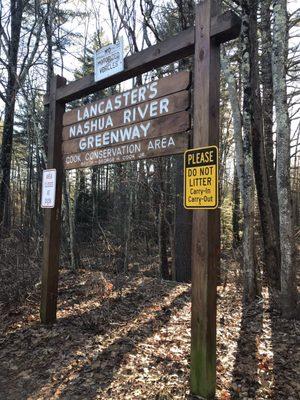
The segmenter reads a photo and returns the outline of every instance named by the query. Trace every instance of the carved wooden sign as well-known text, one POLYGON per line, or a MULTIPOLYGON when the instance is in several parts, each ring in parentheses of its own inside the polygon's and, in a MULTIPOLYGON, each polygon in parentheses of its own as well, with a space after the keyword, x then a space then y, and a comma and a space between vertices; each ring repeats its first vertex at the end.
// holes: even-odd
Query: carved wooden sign
POLYGON ((188 90, 190 83, 190 72, 184 71, 116 95, 102 99, 65 113, 63 117, 63 154, 64 168, 69 169, 128 161, 174 154, 183 153, 188 147, 188 135, 186 131, 190 129, 190 116, 188 111, 190 104, 190 94, 188 90))

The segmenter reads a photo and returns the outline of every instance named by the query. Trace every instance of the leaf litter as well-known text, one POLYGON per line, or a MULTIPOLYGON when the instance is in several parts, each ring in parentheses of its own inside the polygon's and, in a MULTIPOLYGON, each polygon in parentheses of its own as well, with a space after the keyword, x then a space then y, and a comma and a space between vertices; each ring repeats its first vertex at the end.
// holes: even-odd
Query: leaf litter
MULTIPOLYGON (((120 399, 124 400, 139 399, 155 400, 198 399, 190 394, 189 386, 190 344, 190 285, 159 280, 156 276, 145 276, 142 271, 120 275, 83 268, 75 274, 67 270, 61 270, 59 289, 57 323, 50 327, 39 324, 39 296, 38 289, 19 309, 1 310, 0 365, 0 400, 81 399, 120 399)), ((246 307, 242 304, 241 285, 235 274, 231 273, 226 286, 218 286, 217 337, 217 399, 224 400, 242 399, 247 400, 261 399, 296 400, 300 398, 299 359, 299 322, 286 320, 280 316, 277 306, 277 299, 264 288, 261 296, 253 305, 246 307)))

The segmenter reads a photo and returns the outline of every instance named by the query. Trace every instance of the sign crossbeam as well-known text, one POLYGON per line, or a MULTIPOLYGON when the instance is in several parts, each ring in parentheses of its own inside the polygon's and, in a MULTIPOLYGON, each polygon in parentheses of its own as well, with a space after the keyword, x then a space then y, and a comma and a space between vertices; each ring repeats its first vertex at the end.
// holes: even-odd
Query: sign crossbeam
MULTIPOLYGON (((194 54, 195 44, 195 28, 192 27, 160 43, 125 58, 124 61, 125 68, 122 72, 102 80, 98 82, 94 82, 94 75, 90 74, 82 78, 57 89, 56 96, 56 100, 62 102, 69 102, 97 91, 99 91, 133 77, 137 75, 173 62, 183 58, 194 54)), ((211 23, 211 37, 219 43, 225 42, 234 39, 239 35, 241 23, 240 19, 233 11, 228 11, 212 18, 211 23)), ((50 97, 45 97, 44 105, 49 105, 50 97)))

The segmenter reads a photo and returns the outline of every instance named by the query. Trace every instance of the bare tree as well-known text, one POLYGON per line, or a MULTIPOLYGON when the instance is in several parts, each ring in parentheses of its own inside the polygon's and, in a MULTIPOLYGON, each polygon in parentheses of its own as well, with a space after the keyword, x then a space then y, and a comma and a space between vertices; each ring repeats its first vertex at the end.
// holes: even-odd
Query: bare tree
MULTIPOLYGON (((256 268, 254 256, 254 187, 252 159, 252 150, 250 122, 250 116, 248 106, 249 99, 247 97, 247 85, 249 85, 249 54, 246 50, 248 44, 247 36, 243 39, 243 60, 244 64, 243 71, 244 95, 243 114, 241 112, 235 78, 230 68, 228 59, 224 54, 222 58, 222 67, 227 83, 233 118, 233 126, 235 146, 236 167, 242 200, 243 222, 243 253, 244 285, 245 301, 252 301, 255 297, 257 291, 256 276, 256 268)), ((248 17, 244 15, 244 20, 248 17)), ((247 32, 242 34, 247 35, 247 32)))
POLYGON ((273 82, 275 103, 276 119, 277 161, 276 166, 277 188, 278 201, 280 212, 279 216, 280 236, 281 260, 281 291, 282 305, 285 316, 290 317, 295 314, 297 298, 295 272, 294 246, 291 199, 290 174, 290 123, 287 99, 286 73, 288 41, 287 34, 287 4, 286 0, 274 0, 273 5, 274 20, 273 37, 273 82))
POLYGON ((273 217, 276 212, 272 213, 272 208, 276 210, 276 203, 271 202, 271 198, 268 171, 265 153, 265 145, 263 127, 264 129, 263 121, 262 106, 260 90, 259 62, 258 57, 258 31, 257 22, 258 0, 246 1, 244 6, 249 10, 249 28, 248 32, 249 38, 249 51, 250 83, 247 94, 250 100, 251 130, 251 134, 253 154, 253 164, 260 217, 262 236, 264 244, 264 260, 269 281, 271 282, 273 287, 280 288, 280 256, 278 231, 273 217))
POLYGON ((10 186, 10 177, 13 137, 14 121, 16 97, 20 86, 24 83, 29 70, 35 62, 39 55, 38 51, 44 20, 41 14, 38 2, 31 3, 20 0, 11 0, 9 13, 5 20, 0 20, 0 36, 4 51, 5 58, 0 57, 0 63, 6 72, 7 81, 0 82, 4 88, 4 92, 1 92, 1 98, 5 104, 5 112, 3 134, 2 149, 0 163, 1 172, 0 193, 0 226, 5 230, 10 228, 10 198, 9 194, 10 186), (33 18, 30 28, 22 26, 24 14, 27 10, 33 18), (9 32, 5 28, 10 27, 9 32), (23 32, 22 39, 20 33, 23 32))

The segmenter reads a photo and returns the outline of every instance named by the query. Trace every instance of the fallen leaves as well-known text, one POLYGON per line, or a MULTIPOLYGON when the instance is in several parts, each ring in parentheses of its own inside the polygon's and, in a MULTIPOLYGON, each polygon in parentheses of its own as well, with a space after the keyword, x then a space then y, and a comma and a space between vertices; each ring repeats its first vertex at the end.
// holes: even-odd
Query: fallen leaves
MULTIPOLYGON (((7 400, 69 399, 134 400, 180 400, 193 398, 189 392, 190 334, 190 302, 189 285, 161 281, 153 277, 135 273, 116 282, 114 276, 95 271, 81 270, 77 276, 64 270, 60 284, 58 322, 50 328, 39 325, 38 303, 25 305, 19 313, 6 314, 3 324, 3 336, 0 340, 0 380, 1 396, 7 400)), ((299 323, 284 321, 270 306, 271 300, 266 289, 261 299, 251 307, 243 308, 241 294, 237 289, 236 282, 231 279, 225 288, 219 288, 217 327, 217 399, 222 400, 254 400, 281 399, 296 400, 300 389, 297 377, 299 370, 296 338, 299 333, 299 323)))
POLYGON ((223 388, 220 392, 220 400, 230 400, 231 398, 230 392, 228 390, 224 389, 223 388))

